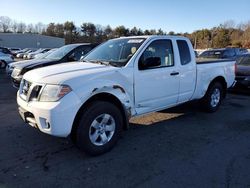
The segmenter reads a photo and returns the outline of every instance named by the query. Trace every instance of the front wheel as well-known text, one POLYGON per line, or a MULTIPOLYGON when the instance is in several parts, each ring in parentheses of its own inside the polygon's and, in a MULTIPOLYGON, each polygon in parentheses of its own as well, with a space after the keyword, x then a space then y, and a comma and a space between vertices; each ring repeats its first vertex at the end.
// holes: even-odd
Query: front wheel
POLYGON ((117 141, 121 133, 122 127, 122 116, 120 110, 116 106, 111 103, 102 101, 97 101, 88 107, 83 113, 81 117, 77 128, 76 137, 76 143, 79 148, 88 154, 93 155, 99 155, 108 151, 113 148, 117 141))
POLYGON ((218 82, 216 82, 209 86, 209 87, 206 94, 203 98, 202 101, 202 106, 205 111, 210 112, 215 112, 219 107, 222 101, 223 97, 223 93, 224 93, 222 84, 218 82))

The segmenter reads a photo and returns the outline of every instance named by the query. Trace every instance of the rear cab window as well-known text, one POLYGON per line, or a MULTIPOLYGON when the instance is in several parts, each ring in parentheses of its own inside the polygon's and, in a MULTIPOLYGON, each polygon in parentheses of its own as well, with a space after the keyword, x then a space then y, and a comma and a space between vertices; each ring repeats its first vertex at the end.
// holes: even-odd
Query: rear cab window
POLYGON ((190 63, 191 61, 191 56, 189 47, 187 41, 183 40, 177 40, 177 44, 179 52, 180 59, 181 63, 181 65, 185 65, 190 63))

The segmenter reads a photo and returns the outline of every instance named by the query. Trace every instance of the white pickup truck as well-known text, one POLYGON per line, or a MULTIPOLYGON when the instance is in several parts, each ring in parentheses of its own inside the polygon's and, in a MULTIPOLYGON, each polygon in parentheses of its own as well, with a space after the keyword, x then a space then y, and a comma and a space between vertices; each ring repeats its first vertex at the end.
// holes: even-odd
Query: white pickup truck
POLYGON ((136 37, 125 37, 109 40, 93 50, 80 62, 67 63, 38 69, 27 72, 23 78, 17 96, 17 100, 20 114, 24 121, 43 132, 51 135, 63 137, 71 136, 78 147, 90 155, 97 155, 109 151, 116 143, 123 129, 128 127, 130 118, 136 116, 172 107, 191 100, 201 99, 204 109, 210 112, 216 111, 225 95, 227 89, 235 82, 235 61, 196 62, 195 55, 191 43, 187 38, 176 36, 138 36, 136 37))

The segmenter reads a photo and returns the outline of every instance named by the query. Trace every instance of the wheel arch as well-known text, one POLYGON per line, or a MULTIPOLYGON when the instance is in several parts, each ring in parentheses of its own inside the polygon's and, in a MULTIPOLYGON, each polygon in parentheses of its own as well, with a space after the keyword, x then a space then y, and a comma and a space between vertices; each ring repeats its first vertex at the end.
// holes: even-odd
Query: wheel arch
POLYGON ((207 90, 208 91, 211 86, 215 83, 217 82, 221 84, 222 84, 223 90, 223 98, 227 97, 226 96, 227 87, 227 83, 224 77, 223 76, 219 76, 215 78, 210 82, 210 83, 207 90))
POLYGON ((101 92, 103 93, 98 93, 92 96, 81 106, 76 115, 74 119, 73 124, 71 131, 71 136, 73 139, 74 141, 77 129, 77 128, 81 115, 89 105, 90 106, 93 102, 98 101, 104 101, 109 102, 113 104, 120 109, 123 119, 123 127, 125 130, 128 129, 129 125, 129 118, 131 114, 130 109, 126 109, 126 108, 119 99, 119 98, 112 94, 107 92, 101 92))

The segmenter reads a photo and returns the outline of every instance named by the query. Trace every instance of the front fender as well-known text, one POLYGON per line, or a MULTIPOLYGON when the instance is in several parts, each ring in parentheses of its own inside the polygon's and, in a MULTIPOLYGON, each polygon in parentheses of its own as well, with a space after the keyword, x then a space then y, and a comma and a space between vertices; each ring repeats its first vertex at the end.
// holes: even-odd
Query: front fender
POLYGON ((96 84, 93 88, 93 84, 85 85, 85 91, 81 89, 78 90, 77 93, 82 103, 81 106, 85 104, 88 100, 96 95, 104 93, 113 95, 113 96, 117 98, 123 106, 129 116, 133 115, 136 113, 133 106, 133 101, 132 92, 131 92, 126 88, 125 87, 120 85, 121 84, 117 84, 110 82, 105 82, 105 84, 104 85, 104 81, 95 81, 95 83, 99 83, 100 84, 96 84))

